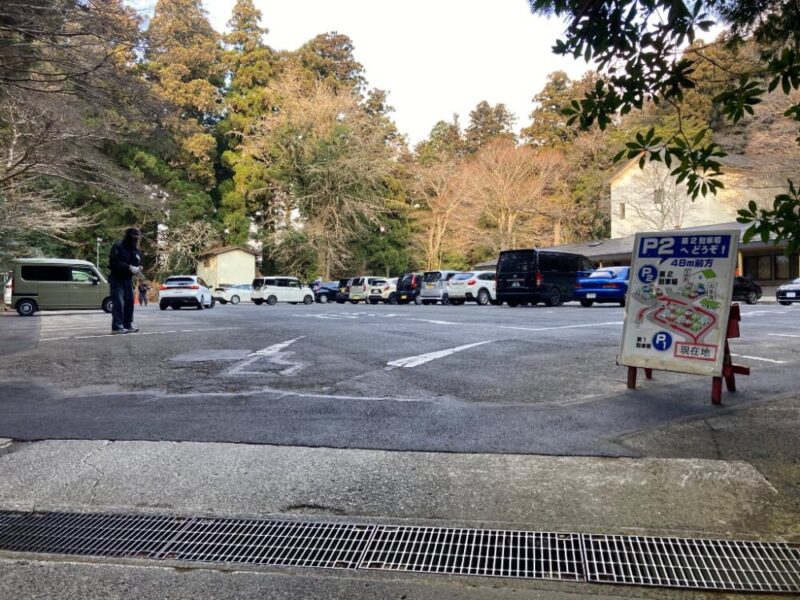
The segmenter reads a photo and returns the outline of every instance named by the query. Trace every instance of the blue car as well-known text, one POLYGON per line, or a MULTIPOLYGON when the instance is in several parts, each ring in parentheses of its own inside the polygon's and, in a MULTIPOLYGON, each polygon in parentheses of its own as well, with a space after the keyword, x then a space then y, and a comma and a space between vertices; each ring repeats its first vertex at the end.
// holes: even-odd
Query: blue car
POLYGON ((617 303, 621 306, 625 306, 630 270, 630 266, 601 268, 592 272, 588 277, 579 279, 575 285, 574 296, 585 307, 590 307, 595 303, 617 303))

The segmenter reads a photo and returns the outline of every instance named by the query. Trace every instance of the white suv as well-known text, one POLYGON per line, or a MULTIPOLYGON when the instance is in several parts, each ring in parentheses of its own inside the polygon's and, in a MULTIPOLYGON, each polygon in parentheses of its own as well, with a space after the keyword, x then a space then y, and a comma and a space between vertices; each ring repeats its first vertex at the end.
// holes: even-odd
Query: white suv
POLYGON ((281 302, 310 304, 314 303, 314 294, 311 288, 303 285, 296 277, 276 276, 256 277, 252 284, 253 288, 250 299, 257 305, 264 303, 271 305, 281 302))
POLYGON ((370 291, 368 297, 370 304, 378 304, 380 301, 388 304, 397 304, 398 302, 396 290, 397 278, 393 278, 391 279, 377 279, 370 287, 370 291))
POLYGON ((214 308, 215 301, 209 288, 202 278, 192 275, 169 276, 160 287, 159 296, 159 309, 164 310, 171 306, 174 310, 185 306, 193 306, 199 310, 205 308, 214 308))
POLYGON ((478 272, 467 272, 458 274, 454 276, 448 281, 447 292, 449 299, 452 304, 462 304, 466 301, 474 301, 481 305, 487 305, 494 302, 496 293, 496 273, 493 271, 480 271, 478 272))

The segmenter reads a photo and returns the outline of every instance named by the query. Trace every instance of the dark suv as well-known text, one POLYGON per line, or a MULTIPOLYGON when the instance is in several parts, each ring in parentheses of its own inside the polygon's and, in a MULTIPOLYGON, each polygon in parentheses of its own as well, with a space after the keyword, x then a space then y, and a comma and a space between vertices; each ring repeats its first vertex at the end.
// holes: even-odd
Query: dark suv
POLYGON ((399 304, 404 304, 412 302, 416 304, 421 304, 422 300, 419 296, 422 285, 422 273, 407 273, 400 276, 398 279, 396 288, 397 300, 399 304))
POLYGON ((762 296, 762 288, 749 278, 736 276, 734 282, 732 300, 743 300, 748 304, 755 304, 762 296))
POLYGON ((586 277, 594 268, 590 260, 583 255, 532 249, 502 251, 497 262, 497 282, 496 297, 498 302, 505 302, 512 307, 522 304, 543 302, 548 306, 558 306, 574 299, 574 289, 579 277, 586 277))

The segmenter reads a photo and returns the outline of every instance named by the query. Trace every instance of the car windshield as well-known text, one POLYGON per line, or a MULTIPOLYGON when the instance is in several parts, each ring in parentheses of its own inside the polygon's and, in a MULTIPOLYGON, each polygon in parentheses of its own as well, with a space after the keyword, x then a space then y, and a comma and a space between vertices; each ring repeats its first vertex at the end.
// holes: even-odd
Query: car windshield
POLYGON ((169 278, 165 281, 165 285, 190 285, 195 283, 193 279, 188 277, 172 277, 174 278, 169 278))
POLYGON ((467 280, 474 276, 474 273, 470 272, 466 272, 468 273, 459 273, 452 277, 452 280, 457 281, 467 280))
POLYGON ((384 280, 376 279, 374 279, 372 285, 379 286, 385 285, 388 283, 384 280))

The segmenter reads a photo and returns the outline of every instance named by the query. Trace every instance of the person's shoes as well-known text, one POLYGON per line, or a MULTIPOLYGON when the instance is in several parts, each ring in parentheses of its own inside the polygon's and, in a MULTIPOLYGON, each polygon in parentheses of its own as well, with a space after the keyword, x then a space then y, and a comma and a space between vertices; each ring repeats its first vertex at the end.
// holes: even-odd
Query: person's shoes
POLYGON ((126 329, 112 329, 112 334, 127 334, 129 331, 126 329))
POLYGON ((132 324, 127 328, 127 332, 130 333, 134 333, 139 331, 139 328, 132 324))

